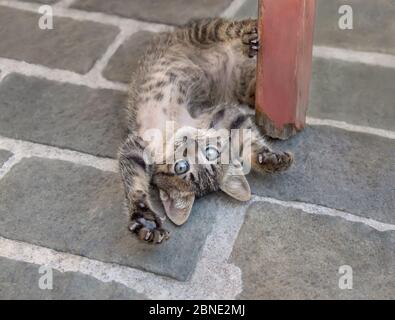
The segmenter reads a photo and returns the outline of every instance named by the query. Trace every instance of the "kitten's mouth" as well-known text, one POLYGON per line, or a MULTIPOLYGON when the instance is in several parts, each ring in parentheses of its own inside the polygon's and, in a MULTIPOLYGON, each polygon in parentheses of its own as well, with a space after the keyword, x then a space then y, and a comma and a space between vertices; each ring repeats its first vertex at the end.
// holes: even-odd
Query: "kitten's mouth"
POLYGON ((170 195, 166 192, 160 189, 160 197, 165 210, 166 214, 173 223, 179 226, 183 225, 188 219, 191 213, 191 212, 195 198, 195 195, 191 193, 184 194, 176 193, 170 195))

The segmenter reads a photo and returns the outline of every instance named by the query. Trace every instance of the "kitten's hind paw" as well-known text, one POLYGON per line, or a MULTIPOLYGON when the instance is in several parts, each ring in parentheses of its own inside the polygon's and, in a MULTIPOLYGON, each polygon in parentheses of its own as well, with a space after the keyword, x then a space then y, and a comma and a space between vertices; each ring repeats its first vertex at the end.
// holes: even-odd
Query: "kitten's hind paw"
POLYGON ((291 166, 293 162, 294 158, 292 154, 287 152, 279 152, 265 151, 265 152, 258 154, 258 162, 262 171, 270 173, 278 172, 287 170, 291 166))
POLYGON ((133 221, 131 225, 129 226, 129 230, 137 235, 140 240, 155 244, 161 244, 164 240, 168 240, 170 235, 169 232, 162 228, 157 226, 157 224, 153 221, 142 218, 138 218, 137 220, 133 221))
POLYGON ((254 27, 249 31, 244 33, 242 37, 242 41, 244 45, 244 51, 247 56, 248 54, 248 57, 252 58, 256 56, 258 52, 260 47, 258 31, 256 27, 254 27))

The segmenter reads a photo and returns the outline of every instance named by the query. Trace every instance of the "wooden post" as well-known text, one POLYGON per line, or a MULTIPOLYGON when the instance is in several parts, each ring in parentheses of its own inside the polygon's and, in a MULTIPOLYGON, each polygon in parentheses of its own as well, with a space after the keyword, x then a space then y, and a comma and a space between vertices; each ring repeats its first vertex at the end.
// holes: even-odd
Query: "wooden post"
POLYGON ((274 138, 286 139, 304 128, 309 97, 309 90, 311 77, 314 19, 315 21, 315 0, 260 0, 259 7, 259 24, 261 49, 258 57, 256 103, 257 124, 264 129, 265 134, 274 138))

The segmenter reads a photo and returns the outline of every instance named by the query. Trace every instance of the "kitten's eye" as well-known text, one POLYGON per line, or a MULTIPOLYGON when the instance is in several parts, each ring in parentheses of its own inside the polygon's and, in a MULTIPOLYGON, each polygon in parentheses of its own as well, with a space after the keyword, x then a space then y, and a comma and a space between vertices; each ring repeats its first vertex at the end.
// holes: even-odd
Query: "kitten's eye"
POLYGON ((177 161, 174 167, 176 174, 180 175, 185 173, 189 171, 190 167, 188 161, 184 160, 181 160, 177 161))
POLYGON ((209 146, 205 149, 205 153, 207 160, 212 161, 216 160, 220 155, 219 151, 215 147, 211 146, 209 146))

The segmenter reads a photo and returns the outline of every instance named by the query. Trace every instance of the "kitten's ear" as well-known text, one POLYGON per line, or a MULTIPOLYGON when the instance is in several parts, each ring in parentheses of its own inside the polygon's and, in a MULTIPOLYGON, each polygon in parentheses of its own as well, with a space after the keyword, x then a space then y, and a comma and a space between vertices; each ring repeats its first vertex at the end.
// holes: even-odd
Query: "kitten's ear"
POLYGON ((178 226, 183 225, 188 219, 191 213, 192 207, 194 203, 195 195, 191 193, 182 195, 182 196, 178 193, 172 194, 170 195, 164 191, 160 189, 160 197, 165 210, 166 214, 171 221, 178 226))
POLYGON ((239 172, 233 170, 229 170, 226 174, 220 186, 221 190, 232 197, 240 201, 249 201, 251 198, 251 192, 249 184, 245 176, 241 171, 239 172))

